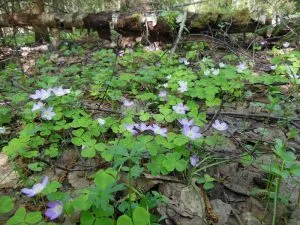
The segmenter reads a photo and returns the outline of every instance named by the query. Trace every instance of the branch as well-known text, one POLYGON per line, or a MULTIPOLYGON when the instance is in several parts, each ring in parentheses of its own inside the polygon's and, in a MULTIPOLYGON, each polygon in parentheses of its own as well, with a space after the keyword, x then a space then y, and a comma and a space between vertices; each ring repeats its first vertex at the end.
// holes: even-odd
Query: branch
POLYGON ((175 42, 173 47, 170 52, 170 57, 174 57, 173 56, 180 41, 184 27, 185 27, 185 23, 187 18, 187 11, 185 11, 183 15, 182 21, 181 22, 180 27, 177 38, 175 42))

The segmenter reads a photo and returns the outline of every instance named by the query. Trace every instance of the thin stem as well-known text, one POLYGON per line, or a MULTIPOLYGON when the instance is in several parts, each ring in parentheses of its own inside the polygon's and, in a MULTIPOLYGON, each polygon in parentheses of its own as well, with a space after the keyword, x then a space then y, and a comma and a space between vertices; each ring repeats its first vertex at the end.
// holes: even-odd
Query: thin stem
POLYGON ((280 182, 280 178, 276 177, 278 178, 275 178, 275 196, 274 201, 273 214, 272 221, 272 225, 276 225, 277 208, 278 197, 279 187, 280 182))

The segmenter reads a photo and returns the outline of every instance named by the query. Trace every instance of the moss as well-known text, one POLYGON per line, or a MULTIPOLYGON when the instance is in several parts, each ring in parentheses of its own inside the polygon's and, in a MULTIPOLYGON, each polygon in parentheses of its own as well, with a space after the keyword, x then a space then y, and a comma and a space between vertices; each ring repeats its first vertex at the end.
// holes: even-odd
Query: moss
POLYGON ((230 12, 226 14, 223 14, 221 18, 219 19, 222 21, 226 21, 230 22, 232 20, 234 24, 244 25, 248 24, 251 19, 251 15, 249 10, 247 9, 244 9, 240 10, 235 10, 230 12))
POLYGON ((176 25, 177 27, 176 20, 177 16, 181 13, 177 11, 164 11, 162 12, 161 12, 159 16, 158 21, 159 22, 167 23, 173 32, 174 29, 175 31, 176 25))
POLYGON ((213 13, 209 12, 208 13, 200 14, 197 18, 193 18, 191 22, 191 27, 197 27, 199 29, 206 28, 208 23, 212 22, 216 22, 218 18, 218 14, 213 13))

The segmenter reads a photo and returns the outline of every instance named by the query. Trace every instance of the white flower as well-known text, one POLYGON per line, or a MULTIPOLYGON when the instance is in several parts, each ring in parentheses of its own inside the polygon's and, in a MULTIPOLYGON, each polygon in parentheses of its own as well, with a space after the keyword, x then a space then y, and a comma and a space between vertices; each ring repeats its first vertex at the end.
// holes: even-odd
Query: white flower
POLYGON ((63 89, 61 85, 60 87, 56 87, 52 88, 52 92, 53 92, 55 96, 62 96, 67 94, 70 93, 70 89, 63 89))
POLYGON ((124 99, 123 102, 123 106, 128 107, 132 106, 133 104, 134 106, 134 102, 127 99, 124 99))
POLYGON ((214 128, 220 131, 224 131, 228 129, 228 125, 224 122, 220 123, 220 121, 219 120, 215 120, 213 124, 212 123, 213 128, 214 128))
POLYGON ((37 99, 45 100, 46 99, 51 96, 51 89, 46 89, 48 90, 42 89, 38 90, 36 90, 34 94, 30 95, 31 98, 36 100, 37 99))
POLYGON ((188 90, 187 83, 186 81, 180 81, 182 80, 178 81, 179 86, 178 91, 181 93, 183 93, 188 90))
POLYGON ((246 64, 247 63, 239 63, 241 64, 237 65, 237 72, 240 73, 241 73, 248 68, 246 64))
POLYGON ((172 76, 172 75, 169 75, 165 77, 167 78, 165 79, 170 80, 172 76))
POLYGON ((290 43, 288 42, 284 42, 283 45, 283 47, 288 48, 290 45, 290 43))
POLYGON ((190 63, 187 58, 179 58, 179 63, 182 63, 186 65, 189 65, 190 63))
POLYGON ((43 103, 39 101, 40 102, 35 103, 33 106, 31 111, 34 112, 34 111, 42 109, 44 106, 44 104, 43 103))
POLYGON ((204 71, 204 75, 207 76, 211 75, 210 74, 210 69, 209 71, 208 69, 204 71))
POLYGON ((269 67, 271 68, 269 69, 276 70, 277 66, 278 65, 273 65, 269 67))
POLYGON ((106 121, 104 119, 100 118, 97 119, 98 124, 102 126, 103 125, 104 125, 106 121))
POLYGON ((220 68, 225 68, 226 66, 227 65, 222 62, 220 62, 219 65, 220 68))
POLYGON ((182 104, 184 103, 178 103, 177 105, 173 106, 172 105, 172 109, 173 109, 175 113, 180 114, 185 114, 187 110, 188 110, 190 109, 186 106, 182 104))
POLYGON ((300 77, 300 75, 294 74, 290 74, 290 78, 295 79, 299 79, 300 77))
POLYGON ((53 107, 48 107, 50 108, 46 108, 42 110, 41 118, 45 119, 46 120, 52 120, 52 118, 57 114, 53 111, 53 107))
POLYGON ((166 83, 162 85, 164 86, 162 87, 167 88, 168 87, 168 83, 166 83))
POLYGON ((214 76, 215 74, 215 76, 219 75, 219 69, 213 69, 212 72, 214 76))
POLYGON ((4 134, 6 132, 6 128, 4 127, 0 127, 0 134, 4 134))

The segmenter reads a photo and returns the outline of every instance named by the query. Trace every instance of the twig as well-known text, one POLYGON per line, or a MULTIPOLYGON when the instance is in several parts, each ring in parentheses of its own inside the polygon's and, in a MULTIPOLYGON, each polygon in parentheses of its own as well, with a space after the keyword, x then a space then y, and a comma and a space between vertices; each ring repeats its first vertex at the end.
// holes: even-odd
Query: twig
POLYGON ((68 172, 79 171, 83 171, 90 170, 95 168, 97 167, 92 167, 84 169, 71 169, 55 164, 51 163, 51 162, 46 160, 39 157, 35 157, 34 159, 35 159, 46 164, 50 166, 53 166, 57 168, 68 172))
POLYGON ((197 1, 190 3, 179 4, 172 7, 173 8, 179 8, 183 7, 197 4, 206 2, 208 1, 200 0, 202 1, 197 1))
POLYGON ((222 109, 224 102, 223 98, 222 97, 221 103, 218 109, 214 115, 213 116, 213 117, 208 125, 204 130, 202 133, 204 133, 209 130, 212 125, 217 117, 220 113, 222 109))
MULTIPOLYGON (((119 57, 118 52, 119 48, 117 47, 116 53, 114 54, 116 54, 115 61, 113 68, 112 73, 110 77, 110 81, 111 81, 116 72, 117 65, 118 59, 118 55, 119 57)), ((110 84, 107 84, 106 88, 99 104, 97 105, 100 107, 104 101, 108 91, 110 84)), ((118 40, 117 39, 117 43, 119 43, 119 40, 118 40)), ((119 36, 118 38, 119 39, 119 36)))
MULTIPOLYGON (((232 117, 241 118, 247 118, 256 120, 261 119, 268 119, 277 121, 279 120, 283 120, 288 119, 283 117, 272 116, 265 114, 247 114, 249 113, 244 114, 232 112, 221 112, 220 115, 232 117)), ((293 118, 289 120, 291 121, 294 122, 300 122, 300 119, 293 118)), ((216 113, 212 113, 208 112, 209 113, 205 113, 209 116, 214 116, 215 114, 216 113)))
POLYGON ((174 57, 173 56, 179 43, 182 36, 182 33, 185 26, 185 24, 187 17, 187 11, 184 11, 183 17, 181 22, 180 27, 177 38, 175 42, 173 47, 170 52, 170 57, 174 57))

